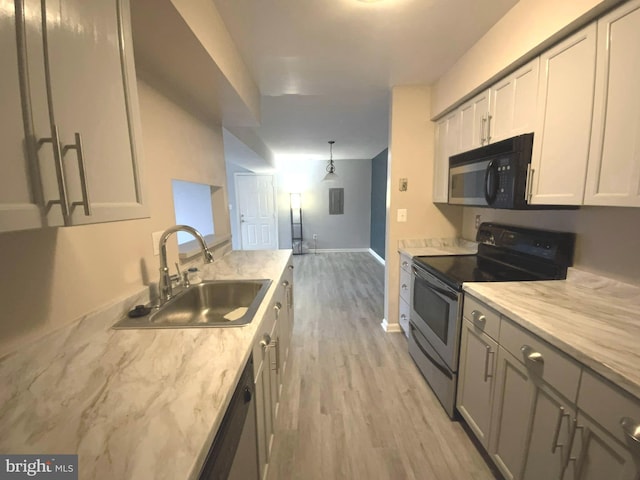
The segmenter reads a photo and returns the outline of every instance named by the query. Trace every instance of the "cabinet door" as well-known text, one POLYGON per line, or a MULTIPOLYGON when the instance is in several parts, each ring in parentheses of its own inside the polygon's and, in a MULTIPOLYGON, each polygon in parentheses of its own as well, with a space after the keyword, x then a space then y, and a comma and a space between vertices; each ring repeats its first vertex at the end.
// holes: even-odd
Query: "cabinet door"
POLYGON ((433 200, 434 203, 448 203, 449 157, 458 152, 457 148, 458 134, 458 113, 454 111, 437 122, 436 129, 436 139, 434 165, 433 200))
POLYGON ((489 452, 498 467, 507 480, 522 478, 522 474, 531 424, 533 419, 535 394, 533 382, 529 380, 529 373, 525 366, 503 348, 499 346, 498 353, 498 362, 496 370, 496 382, 491 427, 491 435, 489 452))
POLYGON ((144 205, 141 178, 141 165, 138 104, 133 56, 128 0, 63 0, 56 2, 46 2, 45 59, 49 68, 48 83, 49 91, 40 93, 49 97, 49 113, 59 132, 70 211, 68 222, 74 225, 137 218, 148 216, 147 209, 144 205))
MULTIPOLYGON (((0 87, 0 104, 2 108, 0 119, 0 146, 2 144, 3 174, 0 178, 0 232, 33 228, 49 225, 61 224, 61 216, 58 222, 49 222, 45 216, 41 185, 35 160, 35 145, 30 136, 29 93, 26 83, 26 56, 19 54, 17 38, 20 38, 20 53, 24 51, 25 39, 27 26, 23 5, 19 2, 4 2, 6 7, 0 14, 0 87), (26 110, 24 118, 21 100, 24 101, 26 110)), ((55 191, 53 199, 57 198, 55 191)))
POLYGON ((627 447, 620 443, 587 416, 579 412, 577 420, 574 443, 571 454, 571 459, 563 480, 637 480, 640 476, 640 457, 634 457, 627 447))
POLYGON ((495 142, 526 133, 533 132, 535 128, 538 85, 539 59, 538 57, 491 87, 491 112, 488 123, 490 141, 495 142))
POLYGON ((532 193, 530 204, 580 205, 583 201, 590 137, 594 88, 595 66, 596 25, 593 23, 541 55, 540 63, 541 73, 532 163, 532 193))
POLYGON ((457 408, 479 440, 482 445, 487 449, 489 440, 493 388, 494 386, 496 356, 498 348, 497 343, 467 320, 463 320, 460 354, 459 375, 457 398, 457 408))
POLYGON ((254 358, 254 362, 256 362, 255 389, 256 400, 255 404, 256 410, 256 425, 257 435, 258 457, 260 472, 260 478, 264 478, 268 461, 267 451, 270 439, 271 428, 270 415, 270 396, 267 395, 268 389, 265 389, 265 385, 268 374, 265 370, 265 364, 264 359, 261 355, 260 359, 254 358))
POLYGON ((570 442, 575 412, 573 406, 545 383, 537 381, 532 377, 533 382, 537 384, 535 390, 533 418, 523 476, 524 480, 561 480, 564 469, 569 454, 567 450, 570 442))
POLYGON ((638 86, 640 82, 640 1, 637 0, 626 4, 598 20, 597 58, 595 97, 592 135, 584 203, 590 205, 640 206, 640 90, 638 86))
POLYGON ((473 98, 458 108, 459 138, 459 151, 462 152, 482 146, 490 141, 488 130, 488 124, 489 120, 488 116, 490 109, 490 90, 486 90, 473 98))

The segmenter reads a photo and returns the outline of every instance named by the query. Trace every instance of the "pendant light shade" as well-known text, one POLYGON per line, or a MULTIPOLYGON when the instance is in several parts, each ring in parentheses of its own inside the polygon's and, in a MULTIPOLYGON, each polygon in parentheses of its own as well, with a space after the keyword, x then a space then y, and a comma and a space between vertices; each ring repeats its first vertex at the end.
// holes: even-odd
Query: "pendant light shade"
POLYGON ((328 164, 326 168, 327 173, 323 179, 324 182, 328 182, 333 181, 338 179, 338 175, 335 172, 335 167, 332 156, 332 148, 335 141, 334 142, 333 140, 328 142, 330 147, 330 159, 328 164))

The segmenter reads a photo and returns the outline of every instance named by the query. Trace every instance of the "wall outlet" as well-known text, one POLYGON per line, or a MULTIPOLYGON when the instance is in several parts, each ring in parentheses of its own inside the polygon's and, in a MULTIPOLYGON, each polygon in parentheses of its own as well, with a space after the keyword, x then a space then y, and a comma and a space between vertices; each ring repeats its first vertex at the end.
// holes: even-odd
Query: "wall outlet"
POLYGON ((160 238, 162 235, 163 231, 152 232, 152 237, 153 251, 155 256, 159 256, 159 242, 160 238))
POLYGON ((478 229, 480 225, 481 221, 481 215, 476 215, 475 218, 475 229, 478 229))
POLYGON ((313 239, 316 240, 317 240, 318 235, 314 233, 313 235, 313 239))
POLYGON ((397 222, 406 222, 407 220, 407 209, 398 209, 397 212, 397 222))

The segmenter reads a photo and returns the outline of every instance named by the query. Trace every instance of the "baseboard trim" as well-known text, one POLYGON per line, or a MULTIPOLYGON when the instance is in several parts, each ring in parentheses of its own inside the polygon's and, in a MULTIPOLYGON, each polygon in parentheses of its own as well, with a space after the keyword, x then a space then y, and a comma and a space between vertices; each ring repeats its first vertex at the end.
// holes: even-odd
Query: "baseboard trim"
POLYGON ((404 333, 401 327, 398 323, 394 324, 389 324, 386 318, 385 317, 382 321, 381 326, 385 332, 390 333, 404 333))
POLYGON ((370 248, 369 251, 370 254, 380 263, 384 266, 385 266, 385 260, 377 254, 374 250, 370 248))

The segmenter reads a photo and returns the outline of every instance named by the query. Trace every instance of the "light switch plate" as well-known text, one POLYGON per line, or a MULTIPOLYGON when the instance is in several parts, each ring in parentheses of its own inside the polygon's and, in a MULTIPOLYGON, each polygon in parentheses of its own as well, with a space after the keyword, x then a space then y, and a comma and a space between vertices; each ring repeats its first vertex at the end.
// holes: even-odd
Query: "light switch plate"
POLYGON ((399 181, 399 191, 403 192, 408 190, 408 179, 406 178, 401 178, 399 181))
POLYGON ((406 222, 407 220, 407 209, 398 209, 397 212, 397 221, 400 222, 406 222))
POLYGON ((160 238, 162 235, 163 231, 152 232, 152 237, 153 251, 155 256, 159 256, 159 242, 160 238))

